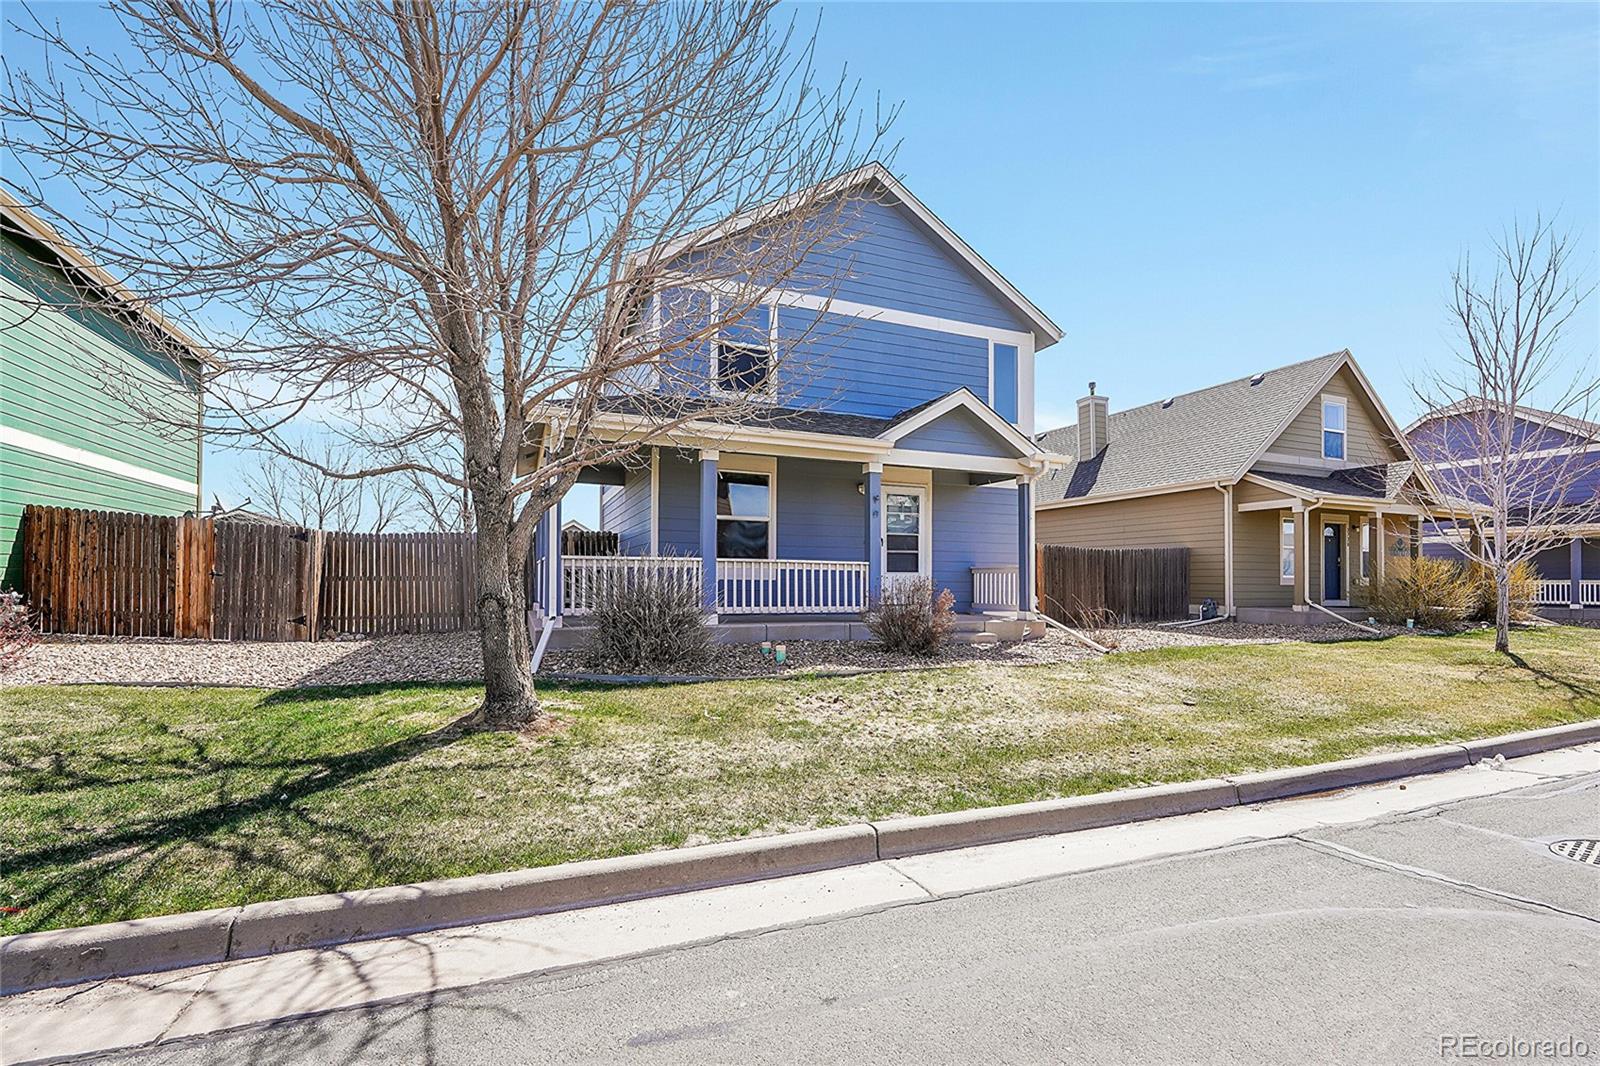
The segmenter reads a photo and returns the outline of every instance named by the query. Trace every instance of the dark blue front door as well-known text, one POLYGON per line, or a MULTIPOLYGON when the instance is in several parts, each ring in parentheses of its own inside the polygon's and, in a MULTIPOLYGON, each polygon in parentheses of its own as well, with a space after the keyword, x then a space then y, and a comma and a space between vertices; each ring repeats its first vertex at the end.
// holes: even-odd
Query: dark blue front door
POLYGON ((1323 529, 1324 556, 1323 561, 1323 601, 1343 599, 1342 570, 1342 553, 1343 539, 1341 535, 1342 526, 1335 523, 1325 523, 1323 529))

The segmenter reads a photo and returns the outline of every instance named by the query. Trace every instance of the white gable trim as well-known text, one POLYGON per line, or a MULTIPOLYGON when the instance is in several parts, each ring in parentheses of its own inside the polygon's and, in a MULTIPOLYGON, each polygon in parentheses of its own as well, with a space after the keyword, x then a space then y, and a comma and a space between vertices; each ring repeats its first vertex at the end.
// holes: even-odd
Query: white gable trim
POLYGON ((893 443, 959 408, 964 408, 972 413, 990 429, 1023 455, 1032 456, 1040 453, 1039 447, 1030 439, 1001 417, 967 388, 963 387, 947 395, 911 417, 891 427, 878 437, 893 443))
POLYGON ((670 261, 690 249, 725 239, 770 217, 784 213, 806 198, 821 199, 875 182, 881 185, 974 272, 995 288, 1049 344, 1062 339, 1064 331, 919 200, 880 163, 872 162, 806 190, 779 199, 770 204, 733 215, 712 226, 655 249, 637 253, 630 260, 629 269, 639 266, 647 254, 653 254, 658 261, 670 261))

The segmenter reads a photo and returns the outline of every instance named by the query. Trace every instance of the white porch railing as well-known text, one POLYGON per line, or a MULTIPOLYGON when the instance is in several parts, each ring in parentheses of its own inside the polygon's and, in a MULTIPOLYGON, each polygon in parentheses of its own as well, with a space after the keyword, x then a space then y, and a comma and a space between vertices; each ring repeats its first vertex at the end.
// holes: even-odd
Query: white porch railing
POLYGON ((864 562, 800 560, 743 560, 719 559, 717 563, 718 612, 730 614, 860 614, 867 604, 868 563, 864 562))
POLYGON ((562 556, 564 613, 578 615, 590 613, 610 589, 639 580, 644 575, 658 573, 689 588, 699 589, 701 581, 701 560, 693 557, 629 556, 568 556, 562 556))
POLYGON ((1570 580, 1539 580, 1536 598, 1536 604, 1542 606, 1568 606, 1570 602, 1570 580))
MULTIPOLYGON (((1542 606, 1571 606, 1571 581, 1564 579, 1559 580, 1539 580, 1536 604, 1542 606)), ((1600 606, 1600 580, 1581 580, 1579 584, 1580 602, 1585 606, 1600 606)))
MULTIPOLYGON (((723 560, 717 562, 718 612, 730 614, 860 614, 867 606, 868 563, 864 562, 800 560, 723 560)), ((698 557, 630 556, 604 557, 563 555, 563 612, 573 615, 589 614, 611 588, 636 581, 647 574, 660 573, 690 589, 701 588, 701 561, 698 557)))
POLYGON ((972 567, 973 589, 972 607, 974 611, 1017 610, 1019 573, 1017 565, 972 567))

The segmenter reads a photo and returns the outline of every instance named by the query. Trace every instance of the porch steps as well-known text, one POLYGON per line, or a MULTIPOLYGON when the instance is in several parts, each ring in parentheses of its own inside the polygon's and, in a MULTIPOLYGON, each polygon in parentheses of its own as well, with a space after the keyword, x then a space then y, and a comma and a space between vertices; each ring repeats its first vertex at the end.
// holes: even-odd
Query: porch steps
POLYGON ((949 643, 964 645, 991 645, 1000 643, 1001 637, 993 632, 985 632, 958 631, 949 636, 949 643))

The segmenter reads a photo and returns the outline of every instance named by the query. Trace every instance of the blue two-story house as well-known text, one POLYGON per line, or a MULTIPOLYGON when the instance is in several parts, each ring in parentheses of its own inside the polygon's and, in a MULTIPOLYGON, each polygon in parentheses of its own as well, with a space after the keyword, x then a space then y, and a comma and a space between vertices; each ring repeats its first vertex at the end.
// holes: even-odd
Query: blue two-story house
MULTIPOLYGON (((557 509, 547 516, 533 598, 556 623, 578 624, 600 587, 636 567, 664 568, 699 587, 708 618, 723 627, 724 639, 864 637, 859 614, 894 583, 921 576, 953 594, 957 611, 974 616, 965 628, 995 639, 1033 632, 1033 483, 1055 460, 1033 440, 1034 356, 1060 339, 1062 330, 882 167, 873 163, 837 181, 837 194, 851 198, 842 238, 808 253, 818 259, 796 275, 829 277, 828 289, 774 287, 755 309, 661 369, 656 389, 632 389, 603 407, 589 431, 639 443, 630 461, 585 479, 601 482, 600 526, 618 534, 619 556, 560 557, 557 509), (690 419, 662 432, 652 396, 695 387, 738 392, 755 401, 735 417, 690 419)), ((639 313, 645 329, 694 320, 693 307, 713 307, 718 287, 687 272, 672 290, 650 295, 639 313)))
MULTIPOLYGON (((1527 515, 1509 531, 1512 537, 1533 536, 1544 546, 1531 557, 1539 579, 1536 601, 1543 614, 1562 620, 1600 618, 1600 522, 1595 513, 1595 501, 1600 495, 1600 423, 1521 406, 1513 413, 1509 436, 1517 470, 1511 481, 1531 493, 1560 491, 1561 497, 1542 500, 1536 509, 1541 519, 1537 529, 1527 530, 1527 515)), ((1428 413, 1407 428, 1406 435, 1442 491, 1483 505, 1483 482, 1476 477, 1485 448, 1479 438, 1498 439, 1499 424, 1476 401, 1465 401, 1428 413)), ((1458 556, 1450 541, 1469 535, 1464 527, 1446 521, 1424 526, 1423 554, 1442 557, 1458 556)), ((1511 500, 1513 514, 1528 507, 1529 500, 1511 500)))

